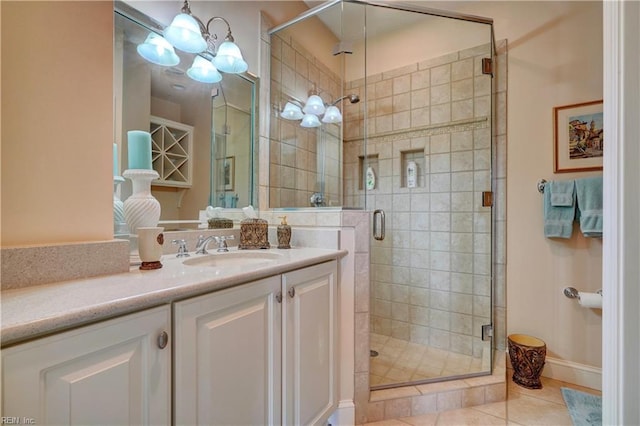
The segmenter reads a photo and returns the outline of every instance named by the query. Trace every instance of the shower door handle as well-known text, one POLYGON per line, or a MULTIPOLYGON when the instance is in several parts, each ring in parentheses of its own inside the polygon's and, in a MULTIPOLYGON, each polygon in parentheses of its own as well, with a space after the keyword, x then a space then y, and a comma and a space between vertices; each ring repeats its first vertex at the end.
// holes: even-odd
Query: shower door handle
POLYGON ((384 210, 380 209, 376 209, 373 214, 373 235, 376 240, 384 240, 385 236, 385 215, 384 210), (381 218, 380 219, 380 232, 378 232, 378 222, 377 217, 381 218))

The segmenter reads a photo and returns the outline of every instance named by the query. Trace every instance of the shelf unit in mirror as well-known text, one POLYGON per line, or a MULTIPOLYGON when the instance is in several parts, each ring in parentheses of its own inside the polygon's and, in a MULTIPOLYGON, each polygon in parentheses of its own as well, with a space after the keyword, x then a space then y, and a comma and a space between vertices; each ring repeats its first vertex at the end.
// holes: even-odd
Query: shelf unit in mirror
POLYGON ((164 186, 184 188, 190 188, 192 184, 193 166, 192 156, 193 148, 193 127, 185 124, 180 123, 159 117, 150 116, 150 131, 152 138, 152 159, 153 169, 158 172, 159 178, 153 182, 153 186, 164 186))

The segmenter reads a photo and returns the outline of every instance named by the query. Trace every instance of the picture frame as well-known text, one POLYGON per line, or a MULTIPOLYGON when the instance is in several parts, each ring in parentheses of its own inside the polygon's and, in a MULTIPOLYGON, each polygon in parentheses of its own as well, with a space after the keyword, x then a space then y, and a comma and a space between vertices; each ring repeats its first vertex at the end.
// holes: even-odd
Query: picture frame
POLYGON ((235 156, 231 156, 220 160, 221 164, 221 183, 220 188, 226 191, 234 191, 235 181, 235 156))
POLYGON ((590 102, 554 107, 554 173, 594 171, 603 170, 603 151, 604 145, 603 122, 603 100, 597 100, 590 102))

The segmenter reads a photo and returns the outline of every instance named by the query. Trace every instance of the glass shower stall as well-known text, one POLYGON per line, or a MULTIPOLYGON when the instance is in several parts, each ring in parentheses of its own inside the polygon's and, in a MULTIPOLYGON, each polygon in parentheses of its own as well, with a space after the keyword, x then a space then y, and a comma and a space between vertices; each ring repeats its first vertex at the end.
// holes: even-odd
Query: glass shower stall
POLYGON ((320 193, 325 205, 371 210, 374 224, 370 245, 370 389, 376 389, 491 374, 492 358, 492 110, 492 61, 494 54, 492 22, 487 19, 399 4, 361 1, 330 1, 271 31, 271 98, 272 110, 270 129, 270 207, 309 207, 314 194, 320 193), (305 111, 308 98, 317 93, 326 106, 337 105, 343 118, 338 122, 323 122, 317 127, 305 127, 302 116, 283 113, 288 102, 305 111))

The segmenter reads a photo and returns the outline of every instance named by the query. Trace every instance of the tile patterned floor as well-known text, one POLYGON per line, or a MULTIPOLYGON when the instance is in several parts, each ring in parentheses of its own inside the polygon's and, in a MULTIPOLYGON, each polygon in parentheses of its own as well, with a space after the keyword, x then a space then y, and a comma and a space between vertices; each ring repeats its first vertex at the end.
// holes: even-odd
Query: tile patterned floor
POLYGON ((412 382, 439 377, 461 375, 488 371, 490 363, 489 351, 485 351, 486 355, 480 358, 454 353, 439 349, 433 348, 383 335, 371 333, 370 338, 370 347, 379 354, 370 359, 370 385, 374 386, 392 383, 401 383, 412 382))
MULTIPOLYGON (((471 425, 513 425, 532 426, 537 425, 572 426, 572 422, 561 393, 560 387, 568 387, 596 395, 602 395, 599 391, 543 377, 543 388, 538 390, 527 390, 508 380, 507 401, 476 406, 475 407, 428 414, 420 416, 408 417, 364 424, 367 426, 448 426, 471 425)), ((508 378, 512 373, 508 371, 508 378)))

